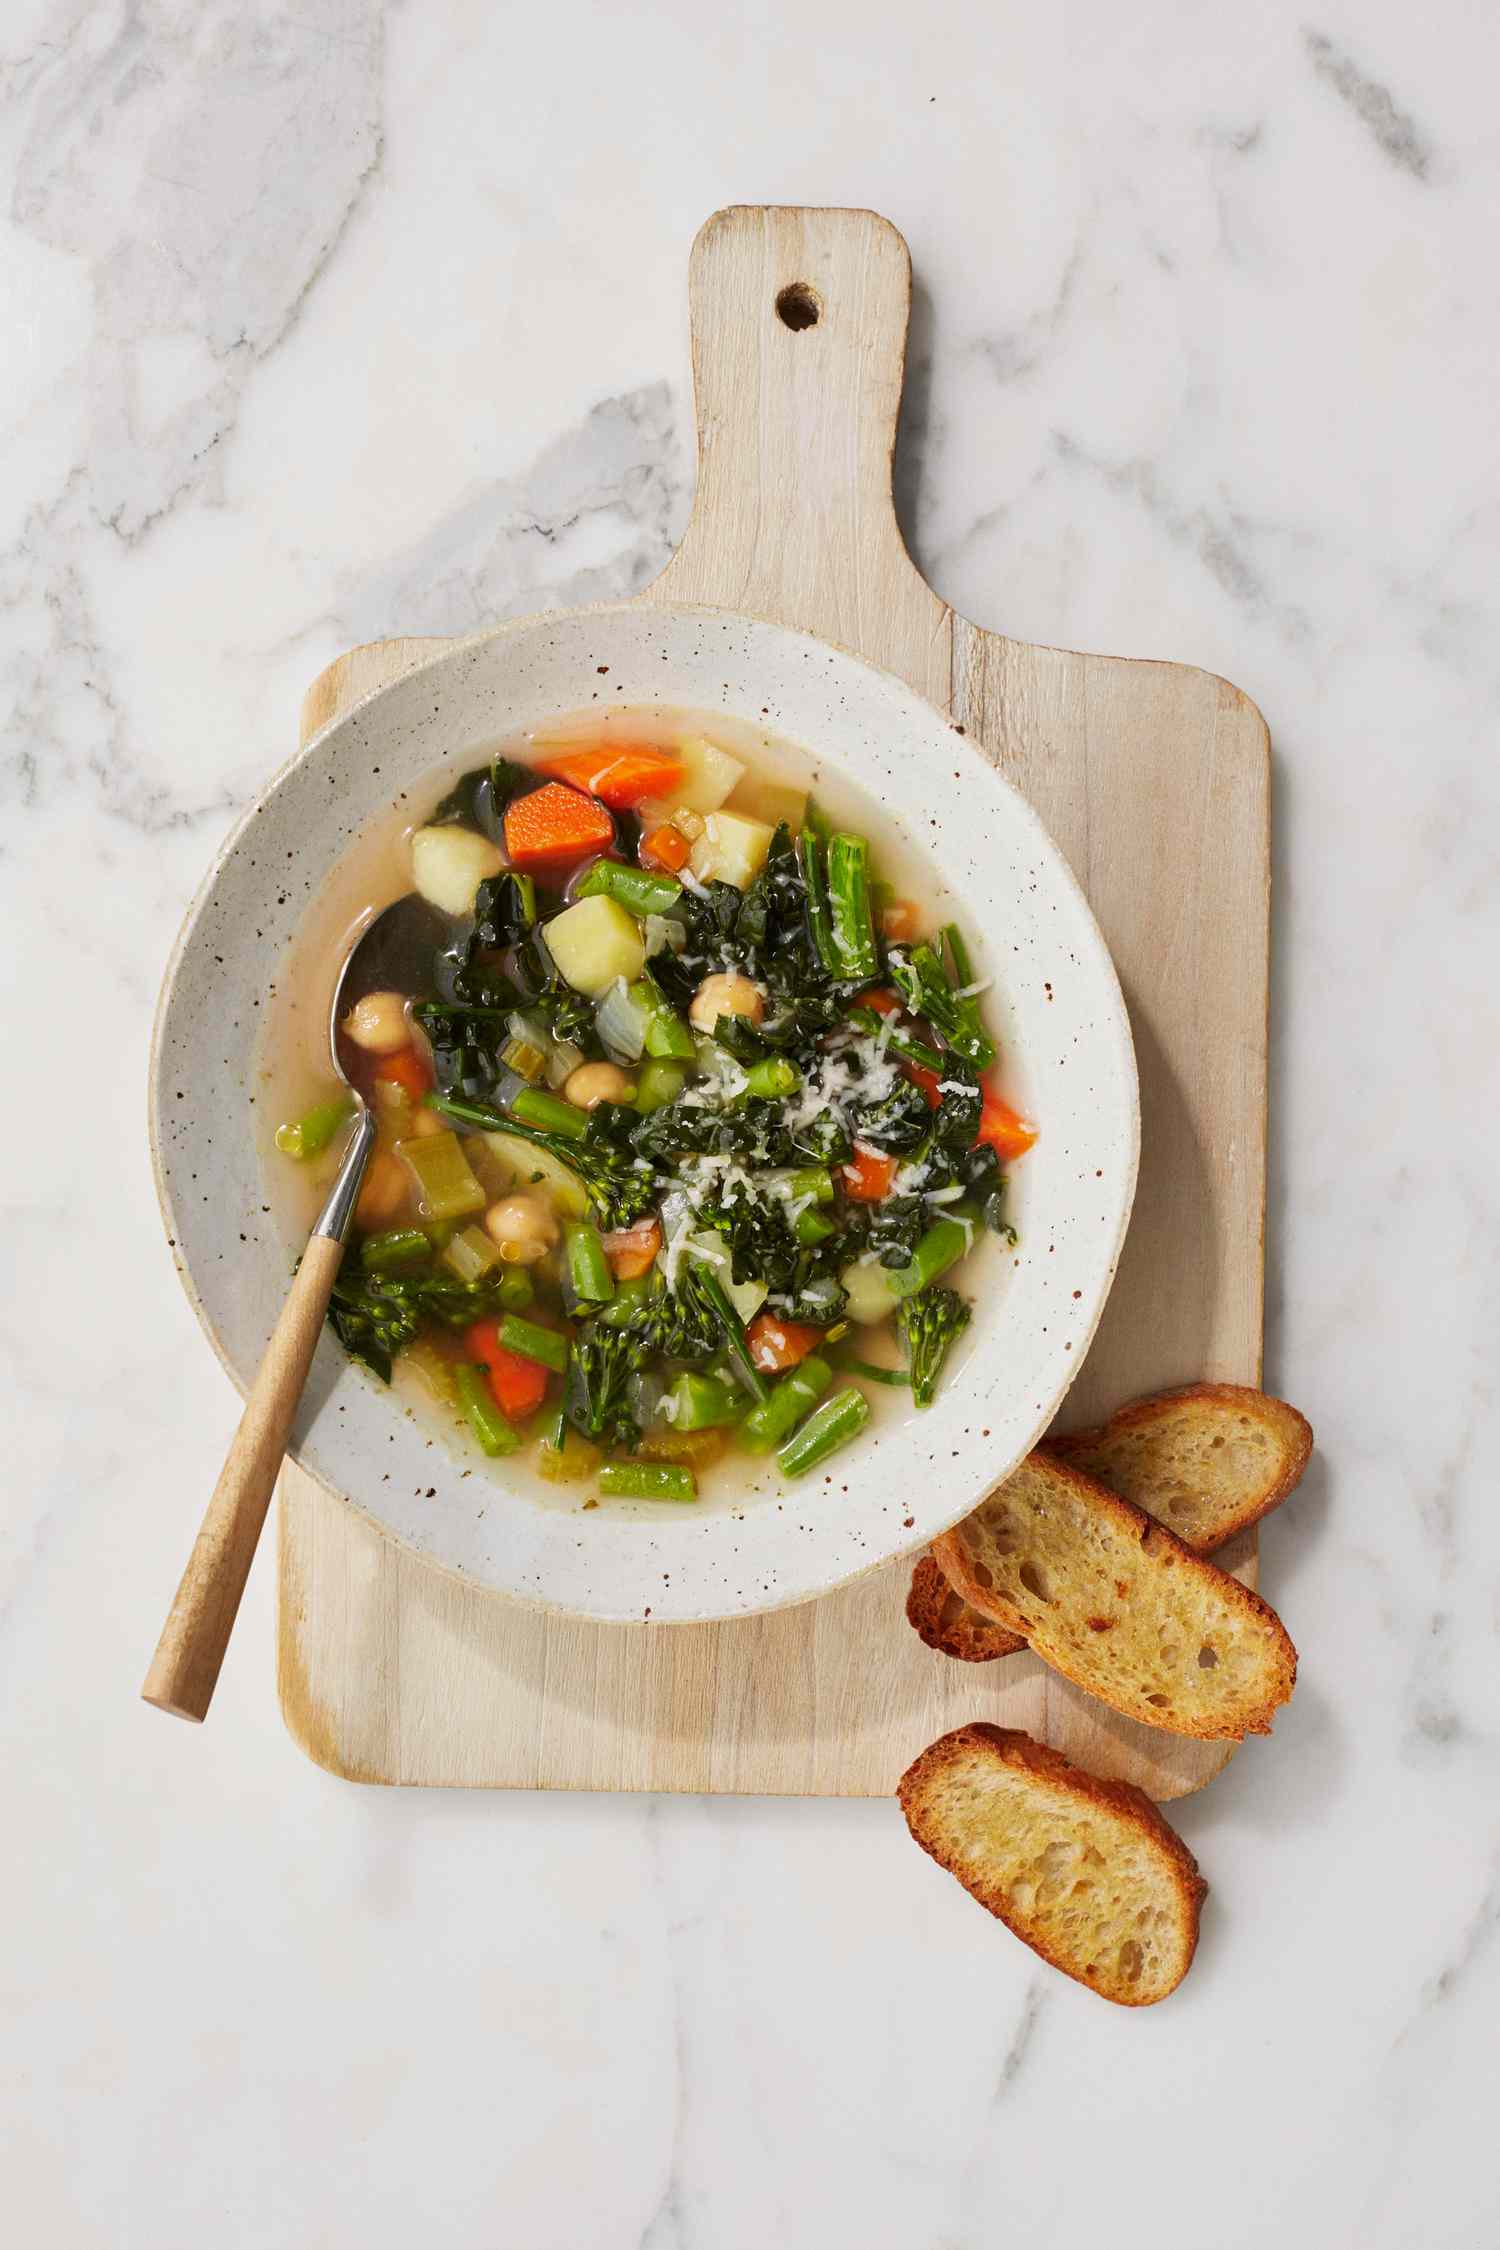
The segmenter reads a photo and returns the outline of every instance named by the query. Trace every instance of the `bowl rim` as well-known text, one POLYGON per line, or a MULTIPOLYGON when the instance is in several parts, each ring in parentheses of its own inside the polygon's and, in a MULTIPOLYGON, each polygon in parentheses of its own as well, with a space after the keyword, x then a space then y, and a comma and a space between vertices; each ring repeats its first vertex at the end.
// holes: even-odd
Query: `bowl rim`
MULTIPOLYGON (((705 602, 658 600, 642 593, 629 598, 532 611, 458 636, 432 636, 430 652, 339 709, 267 775, 221 841, 183 912, 159 985, 148 1054, 146 1092, 148 1140, 158 1210, 175 1271, 200 1328, 242 1402, 248 1394, 194 1277, 176 1231, 162 1145, 163 1041, 177 978, 221 872, 285 780, 316 753, 327 738, 416 677, 470 650, 555 622, 640 615, 748 623, 838 654, 916 702, 941 725, 955 726, 947 713, 900 674, 835 638, 758 611, 705 602)), ((1126 1143, 1115 1222, 1092 1312, 1075 1334, 1070 1366, 1060 1374, 1041 1411, 1044 1432, 1080 1373, 1110 1298, 1131 1219, 1138 1182, 1141 1138, 1140 1082, 1133 1030, 1117 967, 1080 880, 1027 797, 961 733, 966 748, 1015 801, 1053 858, 1057 874, 1095 936, 1117 1056, 1129 1094, 1125 1112, 1126 1143)), ((660 1628, 734 1622, 819 1600, 926 1549, 935 1534, 931 1527, 816 1588, 785 1591, 768 1600, 665 1617, 586 1609, 532 1591, 489 1585, 452 1561, 423 1549, 333 1481, 307 1457, 301 1441, 293 1441, 283 1457, 330 1497, 421 1563, 466 1588, 550 1615, 595 1624, 660 1628)), ((972 1511, 974 1501, 956 1510, 946 1529, 972 1511)))

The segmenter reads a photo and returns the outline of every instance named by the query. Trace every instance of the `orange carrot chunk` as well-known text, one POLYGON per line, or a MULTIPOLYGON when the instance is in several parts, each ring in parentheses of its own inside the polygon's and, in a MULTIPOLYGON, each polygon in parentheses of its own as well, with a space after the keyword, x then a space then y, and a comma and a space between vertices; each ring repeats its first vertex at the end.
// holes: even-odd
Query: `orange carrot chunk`
POLYGON ((1002 1163, 1013 1160, 1025 1154, 1038 1139, 1037 1129, 1026 1121, 1003 1099, 986 1089, 975 1144, 987 1144, 993 1148, 1002 1163))
POLYGON ((684 769, 679 761, 658 750, 643 745, 600 743, 589 748, 541 761, 538 770, 596 796, 614 809, 628 809, 645 798, 664 796, 681 781, 684 769))
POLYGON ((550 870, 564 868, 608 847, 613 841, 613 825, 603 805, 576 790, 554 782, 513 802, 506 812, 504 824, 507 853, 513 865, 520 870, 550 870))
POLYGON ((660 868, 675 874, 686 864, 691 847, 687 838, 673 825, 667 824, 655 829, 641 840, 639 856, 643 866, 660 868))
POLYGON ((648 1272, 661 1250, 663 1238, 660 1222, 654 1217, 647 1217, 627 1229, 605 1234, 602 1239, 605 1254, 616 1280, 635 1279, 648 1272))
POLYGON ((853 1201, 872 1202, 884 1199, 889 1193, 897 1167, 895 1158, 856 1143, 851 1159, 840 1168, 840 1176, 846 1195, 853 1201))
POLYGON ((748 1345, 753 1363, 763 1373, 781 1373, 793 1368, 810 1355, 822 1339, 822 1332, 813 1327, 784 1320, 770 1313, 762 1312, 750 1324, 746 1332, 748 1345))
POLYGON ((394 1083, 405 1091, 415 1106, 423 1101, 433 1082, 430 1070, 414 1048, 408 1047, 378 1058, 373 1071, 374 1080, 394 1083))
POLYGON ((486 1368, 491 1392, 502 1411, 510 1420, 522 1420, 538 1409, 545 1398, 549 1371, 539 1363, 508 1350, 499 1341, 497 1320, 491 1319, 475 1323, 466 1331, 465 1344, 472 1359, 486 1368))

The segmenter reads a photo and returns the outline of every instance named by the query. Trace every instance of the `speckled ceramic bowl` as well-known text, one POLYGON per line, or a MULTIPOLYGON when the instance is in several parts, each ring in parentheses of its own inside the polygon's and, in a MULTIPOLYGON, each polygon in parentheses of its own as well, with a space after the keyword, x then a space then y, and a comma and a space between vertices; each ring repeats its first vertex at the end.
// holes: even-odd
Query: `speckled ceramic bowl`
POLYGON ((590 702, 607 676, 612 704, 666 703, 757 720, 850 779, 943 874, 984 975, 995 978, 995 1012, 1043 1133, 1012 1181, 1019 1250, 996 1260, 934 1406, 922 1413, 891 1403, 829 1482, 818 1476, 746 1505, 581 1513, 537 1504, 520 1481, 470 1473, 325 1338, 294 1437, 294 1458, 327 1487, 434 1561, 513 1597, 604 1620, 705 1621, 801 1602, 924 1542, 957 1520, 1023 1456, 1049 1422, 1082 1360, 1108 1294, 1132 1203, 1139 1139, 1137 1083, 1126 1011, 1111 960, 1075 879, 1029 807, 934 709, 894 678, 819 640, 767 622, 707 609, 621 605, 525 620, 458 644, 351 709, 289 763, 228 841, 190 913, 166 978, 152 1064, 152 1133, 162 1205, 185 1287, 232 1378, 247 1386, 288 1284, 288 1258, 268 1219, 248 1106, 258 1007, 306 905, 352 837, 440 760, 461 771, 488 744, 590 702))

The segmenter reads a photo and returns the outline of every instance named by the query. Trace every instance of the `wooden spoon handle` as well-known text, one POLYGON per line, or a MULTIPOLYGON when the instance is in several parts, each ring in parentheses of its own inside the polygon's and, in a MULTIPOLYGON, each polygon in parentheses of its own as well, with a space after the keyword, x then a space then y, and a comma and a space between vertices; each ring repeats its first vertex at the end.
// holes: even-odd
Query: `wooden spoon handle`
POLYGON ((331 1291, 343 1254, 343 1242, 318 1233, 311 1238, 262 1360, 223 1469, 212 1496, 141 1691, 144 1699, 162 1710, 199 1722, 207 1713, 306 1378, 320 1336, 331 1291))

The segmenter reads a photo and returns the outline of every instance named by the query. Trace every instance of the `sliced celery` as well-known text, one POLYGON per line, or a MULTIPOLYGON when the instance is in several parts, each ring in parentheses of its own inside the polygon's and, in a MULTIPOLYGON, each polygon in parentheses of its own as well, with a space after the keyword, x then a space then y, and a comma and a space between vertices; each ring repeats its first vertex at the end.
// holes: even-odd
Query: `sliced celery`
POLYGON ((456 1134, 449 1130, 428 1136, 399 1142, 397 1152, 417 1183, 423 1218, 442 1220, 466 1217, 484 1208, 488 1198, 470 1166, 456 1134))

